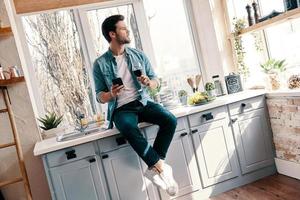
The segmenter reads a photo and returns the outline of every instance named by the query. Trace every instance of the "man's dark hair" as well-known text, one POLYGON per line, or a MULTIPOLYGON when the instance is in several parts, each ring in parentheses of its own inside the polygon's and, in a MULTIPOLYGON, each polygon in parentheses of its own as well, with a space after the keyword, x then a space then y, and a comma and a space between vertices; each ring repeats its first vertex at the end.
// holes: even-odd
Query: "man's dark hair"
POLYGON ((111 42, 111 37, 109 36, 109 32, 113 31, 114 33, 116 30, 116 25, 119 21, 123 21, 124 20, 124 16, 122 15, 113 15, 105 19, 103 23, 102 24, 102 33, 105 38, 108 42, 111 42))

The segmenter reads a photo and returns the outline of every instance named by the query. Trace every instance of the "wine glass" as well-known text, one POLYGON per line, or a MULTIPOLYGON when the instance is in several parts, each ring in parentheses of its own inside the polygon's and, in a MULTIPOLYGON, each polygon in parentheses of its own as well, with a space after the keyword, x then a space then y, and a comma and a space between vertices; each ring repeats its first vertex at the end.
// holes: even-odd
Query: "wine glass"
POLYGON ((141 71, 142 68, 140 63, 138 62, 133 64, 133 68, 131 69, 133 69, 133 73, 134 73, 136 77, 140 77, 142 74, 142 69, 141 71))

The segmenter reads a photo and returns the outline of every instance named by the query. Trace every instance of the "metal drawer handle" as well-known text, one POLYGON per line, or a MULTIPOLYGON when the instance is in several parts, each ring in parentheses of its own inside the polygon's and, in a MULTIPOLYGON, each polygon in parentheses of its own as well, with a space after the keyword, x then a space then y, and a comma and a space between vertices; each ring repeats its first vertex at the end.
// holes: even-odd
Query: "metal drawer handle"
POLYGON ((246 107, 246 104, 245 103, 241 103, 241 107, 244 108, 246 107))
POLYGON ((193 134, 199 132, 197 131, 199 130, 195 129, 190 132, 193 134))
POLYGON ((96 161, 96 159, 94 158, 92 158, 88 160, 90 161, 88 162, 92 163, 96 161))
POLYGON ((185 132, 179 135, 182 137, 183 137, 189 134, 185 132))
POLYGON ((116 138, 116 142, 118 146, 120 146, 126 144, 127 142, 125 138, 126 137, 118 137, 120 138, 116 138))
POLYGON ((102 156, 102 159, 105 159, 109 157, 106 153, 105 155, 102 156))
POLYGON ((231 123, 235 123, 238 119, 239 118, 233 118, 232 120, 231 118, 231 123))
POLYGON ((213 119, 214 117, 211 112, 209 113, 203 114, 202 117, 206 119, 206 121, 213 119))
POLYGON ((75 150, 71 150, 66 152, 65 153, 67 157, 67 160, 73 159, 77 157, 76 152, 75 154, 75 150))

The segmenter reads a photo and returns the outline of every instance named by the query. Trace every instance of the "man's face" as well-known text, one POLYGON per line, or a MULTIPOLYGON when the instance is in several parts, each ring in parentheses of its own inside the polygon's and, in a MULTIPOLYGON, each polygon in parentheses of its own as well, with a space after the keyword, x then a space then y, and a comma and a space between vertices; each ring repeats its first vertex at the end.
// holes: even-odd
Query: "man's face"
POLYGON ((120 44, 126 44, 130 43, 129 31, 125 23, 123 22, 125 21, 120 21, 116 24, 116 28, 115 37, 116 41, 120 44))

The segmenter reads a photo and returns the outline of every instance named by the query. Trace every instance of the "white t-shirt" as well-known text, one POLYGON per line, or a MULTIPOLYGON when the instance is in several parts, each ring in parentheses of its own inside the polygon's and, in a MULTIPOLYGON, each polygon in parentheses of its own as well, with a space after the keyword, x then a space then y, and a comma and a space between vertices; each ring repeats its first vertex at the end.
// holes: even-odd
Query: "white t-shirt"
POLYGON ((122 79, 124 86, 124 87, 120 93, 117 97, 117 108, 121 107, 121 106, 133 101, 137 99, 138 95, 138 92, 136 88, 131 74, 128 68, 128 66, 126 60, 125 54, 123 54, 118 56, 113 56, 115 57, 118 69, 118 77, 122 78, 122 79))

